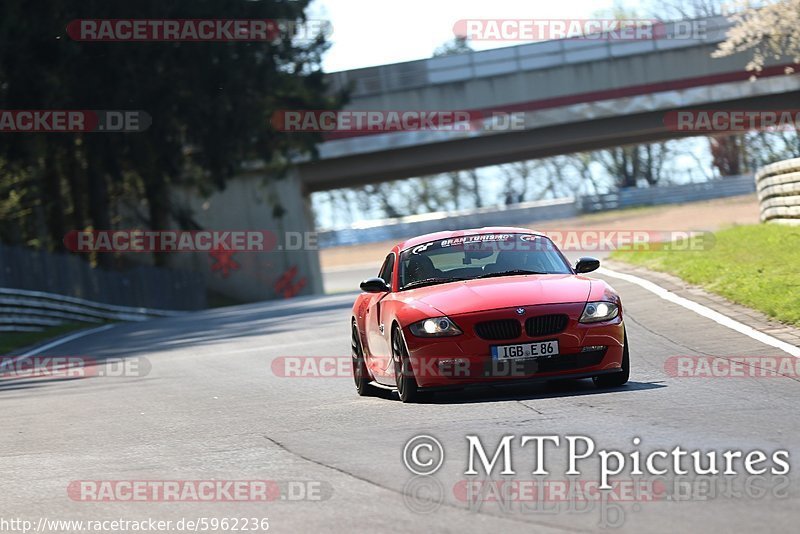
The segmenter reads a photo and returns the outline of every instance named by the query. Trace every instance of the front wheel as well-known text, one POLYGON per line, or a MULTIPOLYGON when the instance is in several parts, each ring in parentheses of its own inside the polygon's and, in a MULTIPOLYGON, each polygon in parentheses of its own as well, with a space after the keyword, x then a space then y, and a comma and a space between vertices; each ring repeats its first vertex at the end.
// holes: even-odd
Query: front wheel
POLYGON ((394 329, 392 336, 392 355, 394 363, 396 383, 399 397, 403 403, 412 403, 418 401, 420 396, 419 388, 411 367, 408 351, 401 334, 398 329, 394 329))
POLYGON ((363 396, 371 396, 374 392, 374 386, 370 384, 370 380, 364 359, 363 349, 361 345, 360 338, 356 325, 354 323, 352 327, 351 344, 351 349, 353 376, 358 395, 363 396))
POLYGON ((605 388, 620 387, 628 382, 630 373, 629 350, 627 336, 626 332, 624 335, 624 342, 622 363, 620 372, 596 376, 591 379, 598 388, 605 388))

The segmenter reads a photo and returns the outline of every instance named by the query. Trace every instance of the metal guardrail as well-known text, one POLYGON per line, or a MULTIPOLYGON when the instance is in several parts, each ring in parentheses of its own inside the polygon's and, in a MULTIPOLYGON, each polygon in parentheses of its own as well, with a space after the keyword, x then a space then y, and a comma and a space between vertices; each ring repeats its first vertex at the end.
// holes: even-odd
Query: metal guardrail
POLYGON ((9 332, 40 331, 47 327, 55 326, 68 322, 101 323, 108 320, 119 321, 142 321, 157 317, 169 317, 181 315, 185 312, 112 305, 46 292, 6 288, 0 288, 0 331, 9 332))
POLYGON ((760 217, 762 222, 772 222, 784 224, 800 225, 800 157, 771 164, 758 170, 755 176, 755 184, 757 189, 761 212, 760 217))
POLYGON ((756 191, 752 175, 742 175, 716 179, 705 182, 645 188, 629 188, 606 194, 585 196, 580 199, 581 211, 590 213, 594 212, 635 207, 698 201, 747 194, 756 191))
POLYGON ((581 213, 589 213, 640 206, 647 206, 698 201, 755 193, 756 189, 752 174, 711 180, 707 182, 622 190, 608 194, 585 196, 576 200, 571 198, 532 202, 501 207, 492 207, 448 213, 442 212, 356 224, 343 228, 320 230, 318 234, 318 242, 321 248, 368 243, 397 239, 443 230, 450 230, 484 226, 527 226, 536 221, 574 217, 581 213))

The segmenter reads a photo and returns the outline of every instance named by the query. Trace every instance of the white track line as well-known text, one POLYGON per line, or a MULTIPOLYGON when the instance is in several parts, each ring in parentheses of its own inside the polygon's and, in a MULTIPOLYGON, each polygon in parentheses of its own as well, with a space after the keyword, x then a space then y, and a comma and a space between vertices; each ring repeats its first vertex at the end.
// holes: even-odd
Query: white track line
POLYGON ((102 331, 106 330, 114 326, 114 324, 109 324, 87 330, 83 330, 55 340, 42 346, 35 348, 20 355, 10 360, 6 359, 0 362, 0 370, 20 360, 37 354, 41 354, 42 352, 79 338, 102 331))
POLYGON ((779 349, 795 357, 800 358, 800 348, 757 330, 698 303, 677 295, 650 281, 633 275, 622 273, 605 268, 600 268, 598 273, 623 280, 637 285, 655 294, 661 298, 679 305, 700 315, 710 319, 721 325, 745 335, 760 342, 779 349))

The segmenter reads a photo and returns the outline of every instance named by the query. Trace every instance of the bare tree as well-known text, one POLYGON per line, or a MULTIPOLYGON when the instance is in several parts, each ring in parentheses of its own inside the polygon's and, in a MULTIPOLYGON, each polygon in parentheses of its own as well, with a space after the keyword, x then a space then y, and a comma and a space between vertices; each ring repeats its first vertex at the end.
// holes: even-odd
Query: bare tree
POLYGON ((744 135, 732 135, 728 136, 709 137, 709 144, 712 157, 712 164, 717 170, 722 177, 740 175, 748 171, 746 151, 746 145, 744 135))
POLYGON ((653 186, 661 182, 664 175, 665 164, 671 155, 671 150, 667 142, 660 142, 651 144, 633 145, 611 148, 598 153, 598 160, 605 170, 615 181, 616 186, 621 188, 630 187, 637 187, 642 180, 649 186, 653 186))
POLYGON ((468 189, 472 196, 474 207, 479 208, 483 207, 484 203, 479 176, 476 169, 470 169, 464 172, 466 180, 469 184, 468 189))
POLYGON ((532 200, 531 196, 534 190, 532 186, 532 182, 538 163, 534 161, 526 160, 504 165, 500 167, 503 182, 502 193, 504 197, 504 203, 509 204, 532 200))
POLYGON ((569 161, 572 167, 576 172, 579 177, 580 183, 585 194, 598 194, 601 192, 600 179, 594 171, 596 160, 591 153, 584 152, 568 156, 569 161))
POLYGON ((749 132, 745 138, 745 156, 750 169, 755 169, 761 166, 780 160, 800 157, 800 135, 796 131, 779 131, 769 132, 763 131, 749 132))

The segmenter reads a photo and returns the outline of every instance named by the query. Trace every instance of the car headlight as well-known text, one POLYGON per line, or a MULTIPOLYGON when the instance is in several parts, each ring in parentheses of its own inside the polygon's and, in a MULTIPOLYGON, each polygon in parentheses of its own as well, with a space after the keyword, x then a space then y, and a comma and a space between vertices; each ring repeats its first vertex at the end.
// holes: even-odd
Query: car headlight
POLYGON ((590 323, 607 321, 617 317, 619 310, 617 305, 613 303, 604 301, 600 301, 596 302, 588 302, 585 307, 579 322, 584 323, 590 323))
POLYGON ((458 335, 463 332, 447 317, 437 317, 435 318, 430 318, 411 324, 409 328, 412 334, 419 337, 427 337, 450 336, 458 335))

